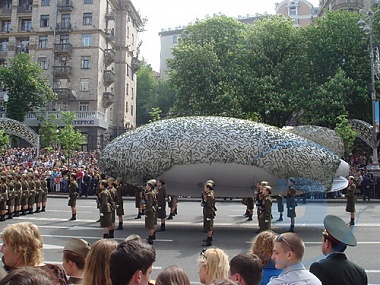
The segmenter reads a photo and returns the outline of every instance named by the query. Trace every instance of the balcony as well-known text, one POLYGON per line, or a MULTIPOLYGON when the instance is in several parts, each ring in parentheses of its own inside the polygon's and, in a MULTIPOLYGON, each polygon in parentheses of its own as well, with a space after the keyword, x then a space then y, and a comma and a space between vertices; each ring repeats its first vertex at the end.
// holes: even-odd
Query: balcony
POLYGON ((111 70, 107 70, 105 71, 104 72, 103 77, 105 86, 109 86, 110 85, 115 81, 115 77, 116 77, 114 72, 111 70))
POLYGON ((57 99, 60 101, 66 101, 71 99, 72 98, 71 94, 71 89, 67 88, 53 88, 53 90, 57 95, 57 99))
POLYGON ((72 50, 72 45, 69 43, 65 43, 63 44, 54 44, 54 53, 61 55, 66 55, 71 54, 72 50))
POLYGON ((109 92, 103 92, 103 104, 104 108, 108 108, 110 106, 114 103, 114 94, 109 92))
POLYGON ((105 16, 106 20, 110 21, 109 20, 115 21, 115 14, 116 14, 114 10, 108 9, 108 11, 107 11, 105 16))
POLYGON ((112 63, 114 63, 115 59, 115 51, 112 49, 107 49, 104 51, 105 61, 106 66, 108 66, 112 63))
MULTIPOLYGON (((103 113, 96 111, 87 112, 79 111, 73 111, 77 118, 73 121, 74 126, 81 127, 97 127, 105 129, 108 129, 108 122, 106 121, 106 117, 103 113)), ((50 114, 54 114, 58 117, 57 124, 60 126, 65 126, 61 119, 61 112, 57 111, 48 111, 46 112, 32 113, 28 113, 24 121, 25 124, 30 127, 35 127, 39 126, 42 122, 37 118, 43 118, 47 119, 50 114)))
POLYGON ((3 17, 9 16, 10 17, 12 12, 12 8, 4 8, 0 9, 0 15, 3 17))
POLYGON ((59 79, 60 78, 70 78, 71 72, 71 66, 53 66, 53 76, 59 79))
POLYGON ((29 45, 17 45, 15 51, 16 54, 27 53, 29 53, 29 45))
POLYGON ((113 28, 111 29, 106 29, 104 30, 107 41, 109 41, 114 42, 115 40, 114 30, 113 28))
POLYGON ((22 6, 17 7, 17 13, 20 14, 31 14, 32 12, 32 6, 30 5, 31 6, 27 5, 29 6, 24 6, 20 7, 22 6))
POLYGON ((135 73, 139 70, 140 66, 140 62, 137 57, 133 57, 131 63, 131 69, 133 73, 135 73))
POLYGON ((57 23, 56 27, 56 31, 59 32, 68 33, 66 32, 71 32, 72 30, 72 26, 70 22, 59 22, 61 23, 57 23))
POLYGON ((69 0, 61 0, 60 2, 59 0, 57 6, 59 11, 73 11, 73 1, 69 0))

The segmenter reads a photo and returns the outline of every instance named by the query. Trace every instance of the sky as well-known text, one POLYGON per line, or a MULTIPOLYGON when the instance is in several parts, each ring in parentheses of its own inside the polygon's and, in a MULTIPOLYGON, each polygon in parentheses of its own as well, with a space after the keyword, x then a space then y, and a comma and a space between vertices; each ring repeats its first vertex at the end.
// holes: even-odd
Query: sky
MULTIPOLYGON (((185 26, 197 19, 204 19, 207 15, 211 16, 220 13, 233 17, 252 15, 266 13, 275 14, 275 3, 281 3, 281 0, 215 0, 132 0, 133 4, 142 17, 146 17, 148 20, 144 33, 140 34, 139 39, 143 41, 140 53, 140 58, 144 58, 152 67, 154 70, 159 72, 160 50, 160 38, 158 34, 162 29, 174 28, 178 26, 185 26)), ((319 0, 307 0, 317 8, 319 0)))

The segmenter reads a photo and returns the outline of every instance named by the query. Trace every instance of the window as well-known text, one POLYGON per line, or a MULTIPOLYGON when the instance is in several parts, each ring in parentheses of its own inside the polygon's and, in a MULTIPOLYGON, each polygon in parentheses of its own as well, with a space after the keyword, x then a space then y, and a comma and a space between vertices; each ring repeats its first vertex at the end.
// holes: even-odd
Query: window
POLYGON ((58 106, 58 111, 67 111, 68 108, 67 103, 63 102, 60 102, 58 106))
POLYGON ((2 31, 4 32, 8 32, 8 34, 11 30, 11 21, 2 21, 2 31))
POLYGON ((43 70, 47 70, 48 68, 47 58, 45 57, 38 57, 38 63, 43 70))
POLYGON ((68 63, 68 58, 66 57, 60 57, 58 60, 60 64, 60 66, 66 66, 68 63))
POLYGON ((127 103, 126 101, 126 107, 125 105, 126 111, 124 112, 128 113, 129 111, 128 101, 127 103))
POLYGON ((83 16, 83 25, 92 25, 92 13, 84 13, 83 16))
POLYGON ((82 37, 82 46, 91 46, 91 34, 83 34, 82 37))
POLYGON ((133 105, 131 105, 130 109, 131 107, 131 114, 133 117, 133 105))
POLYGON ((129 38, 129 35, 130 31, 129 27, 127 27, 127 38, 129 38))
POLYGON ((80 91, 89 91, 89 79, 82 78, 80 81, 80 91))
POLYGON ((79 111, 84 112, 88 112, 89 110, 89 102, 87 101, 83 101, 79 102, 79 111))
POLYGON ((49 15, 41 15, 40 20, 40 27, 49 27, 49 15))
POLYGON ((68 44, 69 42, 69 35, 61 35, 60 38, 60 44, 68 44))
POLYGON ((134 88, 131 88, 131 98, 133 101, 134 95, 134 88))
POLYGON ((50 6, 50 0, 42 0, 41 2, 41 6, 50 6))
POLYGON ((126 95, 129 95, 129 84, 127 84, 126 89, 126 95))
POLYGON ((297 8, 295 7, 290 7, 289 10, 289 16, 293 16, 299 14, 297 12, 297 8))
POLYGON ((88 57, 82 57, 81 60, 81 68, 84 69, 89 69, 90 67, 90 58, 88 57))
POLYGON ((93 2, 93 0, 84 0, 84 4, 92 4, 93 2))
POLYGON ((30 19, 23 19, 21 22, 21 31, 31 31, 32 26, 31 21, 30 19))
POLYGON ((294 18, 294 23, 295 25, 299 25, 299 19, 297 17, 295 20, 294 18))
POLYGON ((41 48, 47 48, 48 46, 48 37, 46 36, 39 36, 39 40, 38 47, 41 48))
POLYGON ((69 14, 62 14, 61 17, 61 28, 64 29, 71 29, 71 15, 69 14))
POLYGON ((0 51, 5 53, 8 52, 8 39, 2 39, 0 43, 0 51))

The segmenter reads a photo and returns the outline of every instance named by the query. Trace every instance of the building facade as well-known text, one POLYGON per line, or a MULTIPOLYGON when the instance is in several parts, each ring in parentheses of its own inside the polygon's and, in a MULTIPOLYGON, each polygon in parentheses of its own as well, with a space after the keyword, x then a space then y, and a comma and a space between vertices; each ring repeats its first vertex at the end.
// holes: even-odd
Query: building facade
POLYGON ((320 11, 319 16, 322 16, 324 12, 325 12, 329 10, 346 10, 354 12, 354 11, 358 11, 362 9, 368 10, 370 5, 377 5, 379 2, 379 0, 320 0, 320 11))
POLYGON ((300 27, 305 27, 311 24, 318 15, 319 11, 319 7, 314 7, 309 1, 305 0, 285 0, 276 4, 275 10, 276 14, 280 14, 287 18, 291 18, 294 22, 294 25, 300 27))
MULTIPOLYGON (((0 63, 7 64, 11 58, 22 52, 30 54, 50 78, 50 84, 57 96, 57 101, 48 104, 43 115, 47 116, 50 113, 56 113, 59 118, 60 111, 70 111, 76 114, 75 126, 86 136, 85 150, 102 149, 108 142, 128 129, 135 127, 136 93, 136 72, 138 68, 138 63, 136 51, 137 34, 142 22, 131 1, 125 0, 0 0, 0 63)), ((24 123, 36 130, 40 123, 34 114, 29 114, 24 123)))

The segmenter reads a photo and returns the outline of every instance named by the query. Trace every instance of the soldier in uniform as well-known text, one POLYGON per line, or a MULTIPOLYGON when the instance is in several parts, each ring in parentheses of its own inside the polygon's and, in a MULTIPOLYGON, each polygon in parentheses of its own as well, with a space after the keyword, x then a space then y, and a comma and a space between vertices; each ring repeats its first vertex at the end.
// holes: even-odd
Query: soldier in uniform
POLYGON ((111 227, 112 223, 111 210, 111 206, 112 200, 110 192, 107 190, 108 184, 109 183, 105 180, 101 180, 99 183, 99 189, 100 191, 98 195, 99 199, 100 222, 100 226, 103 228, 103 238, 108 238, 109 236, 109 228, 111 227))
POLYGON ((246 199, 247 213, 247 217, 248 217, 247 221, 252 221, 253 211, 254 205, 254 201, 253 197, 247 197, 246 199))
POLYGON ((29 193, 28 200, 28 214, 33 214, 33 209, 35 201, 35 193, 36 195, 35 188, 35 183, 33 178, 33 174, 31 173, 29 173, 27 177, 28 177, 28 187, 29 185, 28 192, 29 193))
POLYGON ((215 183, 214 182, 209 180, 205 183, 203 191, 204 191, 202 199, 203 211, 203 231, 208 234, 207 235, 206 239, 204 240, 202 245, 205 246, 212 246, 213 237, 213 233, 214 219, 216 215, 215 200, 214 191, 213 191, 215 183))
POLYGON ((283 221, 284 204, 284 196, 282 195, 278 195, 276 196, 277 200, 277 208, 280 215, 278 219, 275 221, 283 221))
POLYGON ((3 176, 1 176, 0 179, 0 221, 5 221, 6 208, 7 200, 7 193, 6 178, 3 176))
POLYGON ((158 189, 157 196, 157 203, 158 205, 157 216, 160 220, 160 229, 157 230, 159 231, 165 231, 166 229, 165 223, 166 215, 166 196, 167 198, 166 192, 165 181, 161 179, 157 181, 157 191, 158 189))
POLYGON ((41 208, 42 198, 42 193, 43 191, 41 187, 41 181, 39 175, 40 174, 35 174, 34 178, 35 184, 35 191, 36 193, 35 198, 36 208, 35 213, 39 213, 41 208))
POLYGON ((255 200, 257 212, 257 216, 259 229, 255 232, 258 233, 260 232, 261 223, 260 225, 260 216, 262 208, 262 201, 263 197, 262 190, 264 186, 269 186, 269 183, 266 181, 260 181, 262 182, 257 182, 256 186, 257 190, 255 197, 255 200))
POLYGON ((148 240, 147 240, 149 244, 153 244, 153 240, 155 239, 155 223, 157 223, 157 218, 156 214, 157 208, 157 200, 156 193, 154 190, 154 188, 157 182, 153 179, 152 179, 147 182, 144 194, 146 203, 145 208, 145 227, 148 231, 148 240))
POLYGON ((350 222, 347 224, 351 226, 355 225, 355 206, 356 198, 355 194, 356 192, 356 188, 355 181, 353 176, 349 176, 349 184, 347 190, 347 195, 346 212, 349 212, 350 214, 350 222))
POLYGON ((76 175, 75 173, 71 173, 70 176, 69 193, 69 197, 68 206, 72 207, 71 208, 72 216, 69 220, 76 220, 76 204, 78 193, 78 185, 76 179, 76 175))
POLYGON ((262 196, 263 194, 262 201, 260 207, 261 207, 260 211, 259 222, 260 227, 259 230, 260 232, 268 230, 271 230, 271 213, 272 201, 270 196, 272 192, 272 188, 268 185, 269 186, 264 186, 262 189, 262 196))
POLYGON ((47 177, 42 176, 41 179, 42 198, 42 207, 41 212, 45 212, 46 208, 47 200, 48 188, 47 181, 47 177))
POLYGON ((14 177, 14 188, 15 206, 15 210, 14 215, 15 217, 19 217, 21 203, 22 189, 22 185, 20 181, 21 174, 16 174, 14 177))
POLYGON ((294 187, 295 179, 291 177, 289 178, 288 179, 288 189, 286 198, 287 208, 287 218, 288 216, 291 220, 291 222, 289 232, 294 232, 295 222, 296 213, 295 209, 297 205, 296 200, 296 191, 294 187))
POLYGON ((109 233, 108 238, 114 238, 115 223, 116 217, 116 208, 117 196, 117 192, 113 184, 115 180, 113 177, 111 177, 107 179, 108 185, 107 191, 108 190, 111 196, 111 217, 112 223, 109 229, 109 233))
POLYGON ((141 215, 143 214, 143 209, 144 205, 143 200, 143 190, 141 189, 137 189, 135 193, 135 208, 139 209, 138 210, 138 214, 135 219, 141 219, 141 215))
POLYGON ((28 207, 29 189, 29 184, 27 180, 27 176, 26 174, 22 174, 20 178, 21 178, 22 191, 21 192, 21 211, 22 211, 21 215, 26 215, 27 213, 28 207))
POLYGON ((6 182, 8 193, 8 198, 7 202, 8 210, 8 215, 7 219, 13 219, 13 214, 14 210, 15 200, 14 185, 12 179, 13 178, 12 175, 8 174, 6 177, 6 182))
POLYGON ((354 285, 364 285, 368 284, 368 279, 365 270, 360 266, 348 260, 346 255, 344 252, 348 246, 357 246, 357 241, 351 230, 341 218, 333 215, 327 215, 323 221, 325 229, 323 232, 321 249, 326 258, 313 263, 310 267, 310 272, 317 276, 322 283, 322 285, 333 285, 337 284, 354 285))
POLYGON ((166 219, 170 220, 173 219, 174 216, 177 215, 177 209, 178 201, 178 197, 173 195, 170 195, 168 201, 168 205, 170 209, 170 213, 168 218, 166 219))
POLYGON ((118 216, 118 220, 119 222, 117 230, 123 230, 123 219, 124 211, 123 194, 123 190, 122 179, 119 177, 118 177, 115 182, 116 191, 117 195, 116 208, 116 215, 118 216))

